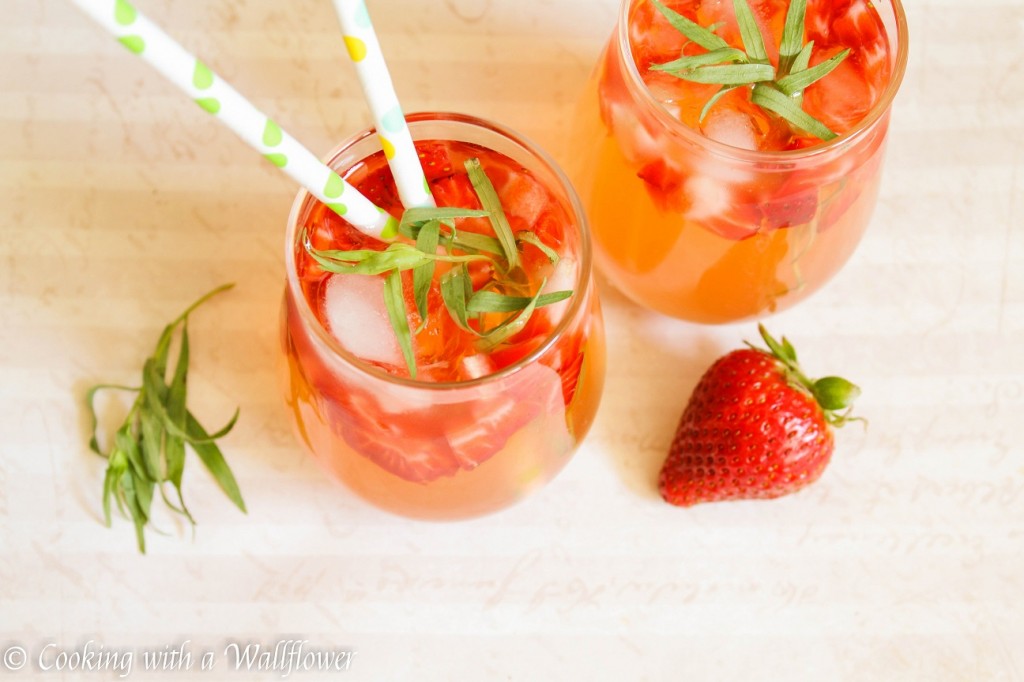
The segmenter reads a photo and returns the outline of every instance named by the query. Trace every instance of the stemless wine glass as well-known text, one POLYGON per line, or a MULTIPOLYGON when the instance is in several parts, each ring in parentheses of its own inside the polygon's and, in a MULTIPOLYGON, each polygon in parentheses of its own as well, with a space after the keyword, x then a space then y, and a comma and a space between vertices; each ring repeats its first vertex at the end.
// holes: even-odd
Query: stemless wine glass
MULTIPOLYGON (((907 58, 907 24, 900 0, 880 0, 871 4, 878 12, 888 49, 883 56, 890 79, 874 105, 854 126, 836 139, 803 149, 772 151, 739 148, 710 138, 681 121, 642 78, 630 45, 651 26, 650 0, 623 0, 615 30, 592 76, 577 113, 572 176, 588 213, 594 237, 596 263, 609 280, 636 302, 667 315, 702 323, 723 323, 759 317, 793 305, 821 287, 849 259, 864 232, 876 202, 891 105, 905 70, 907 58)), ((698 0, 665 0, 680 11, 701 4, 698 0)), ((839 0, 812 1, 811 5, 839 5, 839 0)))
MULTIPOLYGON (((494 373, 464 381, 437 383, 393 375, 354 356, 327 331, 311 307, 309 288, 297 266, 299 229, 317 218, 311 213, 324 208, 306 192, 300 190, 289 217, 286 244, 287 277, 281 323, 285 361, 284 390, 297 434, 327 470, 368 501, 392 512, 416 518, 448 519, 476 516, 508 506, 553 477, 567 462, 594 420, 603 383, 605 354, 603 324, 591 268, 591 248, 586 219, 572 186, 545 152, 509 129, 483 120, 457 114, 431 113, 407 117, 414 140, 454 141, 479 145, 485 153, 501 153, 523 167, 549 190, 570 220, 564 227, 564 249, 578 264, 574 293, 543 343, 521 350, 523 357, 494 373)), ((379 138, 368 129, 341 144, 327 162, 342 175, 381 149, 379 138)))

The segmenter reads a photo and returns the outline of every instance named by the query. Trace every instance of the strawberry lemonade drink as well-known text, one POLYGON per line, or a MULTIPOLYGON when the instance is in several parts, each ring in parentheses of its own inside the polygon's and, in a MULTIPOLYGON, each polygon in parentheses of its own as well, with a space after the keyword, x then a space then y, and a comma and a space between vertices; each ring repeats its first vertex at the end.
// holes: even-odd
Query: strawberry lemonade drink
MULTIPOLYGON (((469 215, 432 221, 406 213, 397 238, 390 244, 361 233, 303 190, 296 199, 288 225, 287 282, 282 320, 286 397, 298 434, 321 464, 365 499, 392 512, 419 518, 459 518, 482 514, 507 506, 546 482, 564 466, 592 424, 603 383, 605 351, 600 307, 592 284, 589 236, 581 207, 569 183, 547 156, 512 132, 481 120, 450 114, 410 115, 409 124, 431 193, 439 207, 456 207, 469 215), (498 230, 485 185, 491 186, 510 230, 498 230), (410 258, 416 267, 381 270, 410 258), (502 234, 515 242, 503 255, 502 234)), ((341 146, 328 163, 361 192, 399 220, 404 214, 377 137, 366 131, 341 146)))
POLYGON ((598 264, 611 281, 635 301, 668 315, 699 322, 720 323, 759 317, 792 305, 822 286, 850 257, 862 235, 875 205, 891 104, 906 65, 907 27, 900 0, 749 0, 717 0, 624 0, 617 28, 595 71, 578 114, 574 179, 590 217, 598 264))

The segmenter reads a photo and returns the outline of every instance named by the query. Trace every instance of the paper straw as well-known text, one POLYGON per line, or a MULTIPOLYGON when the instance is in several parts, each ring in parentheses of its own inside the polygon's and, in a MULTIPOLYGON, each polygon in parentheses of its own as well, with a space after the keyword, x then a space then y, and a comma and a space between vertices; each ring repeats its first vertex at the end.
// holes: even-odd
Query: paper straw
POLYGON ((70 0, 107 30, 130 51, 141 57, 193 99, 199 106, 225 124, 247 143, 347 221, 364 232, 373 236, 392 237, 397 230, 396 220, 375 205, 261 112, 224 81, 125 0, 70 0))
POLYGON ((435 205, 399 102, 364 0, 333 0, 342 29, 347 51, 354 64, 373 117, 378 136, 395 180, 401 201, 405 207, 431 207, 435 205))

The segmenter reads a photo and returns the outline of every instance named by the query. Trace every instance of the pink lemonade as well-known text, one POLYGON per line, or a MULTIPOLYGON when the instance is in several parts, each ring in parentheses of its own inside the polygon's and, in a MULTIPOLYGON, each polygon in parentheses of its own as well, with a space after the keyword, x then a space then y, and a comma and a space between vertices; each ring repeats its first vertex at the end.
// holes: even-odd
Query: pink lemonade
MULTIPOLYGON (((438 261, 429 289, 426 321, 420 318, 414 299, 411 270, 403 273, 403 287, 413 343, 418 376, 411 378, 383 304, 384 276, 328 273, 307 251, 300 237, 305 232, 315 250, 384 250, 389 244, 361 233, 321 203, 301 192, 289 228, 289 279, 283 319, 283 342, 287 360, 286 395, 299 435, 325 467, 368 501, 400 514, 425 518, 455 518, 482 514, 510 504, 558 473, 592 424, 603 381, 604 351, 600 310, 592 285, 585 223, 569 186, 546 158, 507 131, 466 117, 420 115, 409 119, 430 189, 439 206, 481 209, 464 163, 476 158, 497 192, 514 234, 532 233, 535 238, 518 243, 519 267, 498 283, 492 260, 473 261, 466 265, 474 289, 531 299, 541 292, 573 291, 571 298, 535 309, 522 329, 496 345, 482 343, 479 331, 497 326, 515 313, 484 312, 469 322, 473 332, 462 328, 445 307, 440 279, 454 265, 438 261)), ((391 173, 374 137, 365 134, 343 148, 330 164, 373 202, 400 219, 402 210, 391 173)), ((456 219, 456 231, 495 237, 488 217, 456 219)))
MULTIPOLYGON (((826 142, 752 102, 750 85, 728 90, 704 111, 722 85, 693 82, 651 67, 708 52, 678 31, 650 0, 625 0, 618 29, 597 66, 579 113, 574 178, 590 217, 598 263, 609 279, 635 301, 668 315, 700 322, 719 323, 754 318, 786 308, 818 289, 848 260, 864 232, 876 201, 890 105, 906 64, 906 26, 899 0, 808 0, 803 43, 813 41, 809 68, 850 50, 834 70, 805 88, 796 102, 839 137, 826 142)), ((731 47, 744 48, 732 0, 667 0, 663 5, 704 27, 710 26, 731 47)), ((777 67, 789 0, 749 0, 771 65, 777 67)))

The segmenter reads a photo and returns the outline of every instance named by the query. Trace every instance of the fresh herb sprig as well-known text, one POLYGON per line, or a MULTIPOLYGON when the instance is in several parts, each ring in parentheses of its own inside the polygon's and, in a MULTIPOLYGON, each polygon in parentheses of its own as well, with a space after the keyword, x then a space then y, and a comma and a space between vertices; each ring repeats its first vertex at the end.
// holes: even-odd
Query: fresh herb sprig
POLYGON ((536 294, 530 296, 523 276, 519 248, 523 243, 535 246, 555 265, 559 255, 530 230, 513 233, 496 191, 478 160, 474 158, 465 162, 466 171, 482 209, 451 207, 405 209, 399 224, 398 233, 413 243, 393 242, 383 250, 323 250, 315 248, 305 230, 300 235, 303 246, 309 255, 327 272, 344 274, 385 275, 384 303, 411 378, 417 375, 412 338, 426 327, 428 312, 428 294, 437 263, 447 263, 451 266, 440 278, 440 292, 447 312, 460 328, 477 336, 476 346, 483 352, 493 349, 523 329, 537 308, 563 301, 572 296, 572 289, 540 294, 547 282, 541 282, 536 294), (412 270, 413 296, 421 323, 416 330, 410 329, 402 282, 402 272, 412 270), (456 220, 487 217, 496 236, 491 236, 458 229, 456 220), (494 273, 490 281, 475 290, 468 267, 473 262, 487 262, 494 273), (483 328, 483 317, 490 314, 509 314, 501 322, 489 328, 483 328))
POLYGON ((779 63, 777 67, 770 63, 760 29, 746 0, 732 0, 744 50, 732 47, 711 28, 703 27, 655 0, 650 0, 661 14, 690 41, 706 49, 706 53, 682 57, 674 61, 650 66, 651 70, 662 71, 684 80, 701 83, 718 84, 723 86, 704 104, 698 120, 703 121, 712 106, 730 91, 739 87, 751 87, 751 102, 778 115, 795 127, 825 141, 836 138, 838 134, 802 109, 802 93, 810 85, 829 74, 849 55, 850 49, 846 49, 813 67, 809 67, 814 41, 804 43, 806 8, 807 0, 792 0, 787 11, 779 52, 779 63))
POLYGON ((111 526, 112 501, 122 513, 130 516, 134 523, 139 552, 145 553, 145 527, 150 523, 153 498, 157 490, 170 509, 183 516, 194 526, 195 520, 185 504, 182 487, 186 443, 195 452, 231 501, 244 513, 246 508, 237 483, 216 441, 231 431, 239 415, 238 409, 224 427, 212 434, 203 427, 187 406, 187 376, 190 354, 188 331, 188 316, 207 299, 235 285, 226 283, 204 295, 164 328, 153 353, 144 363, 141 387, 132 387, 110 384, 95 385, 87 391, 86 402, 92 425, 89 448, 109 460, 104 479, 102 500, 105 524, 111 526), (105 454, 100 448, 97 436, 98 421, 94 404, 95 393, 107 389, 135 392, 137 396, 123 423, 115 432, 111 449, 105 454), (169 383, 166 378, 170 360, 170 348, 175 332, 180 328, 181 342, 169 383), (170 482, 177 496, 177 504, 169 499, 164 486, 170 482))

